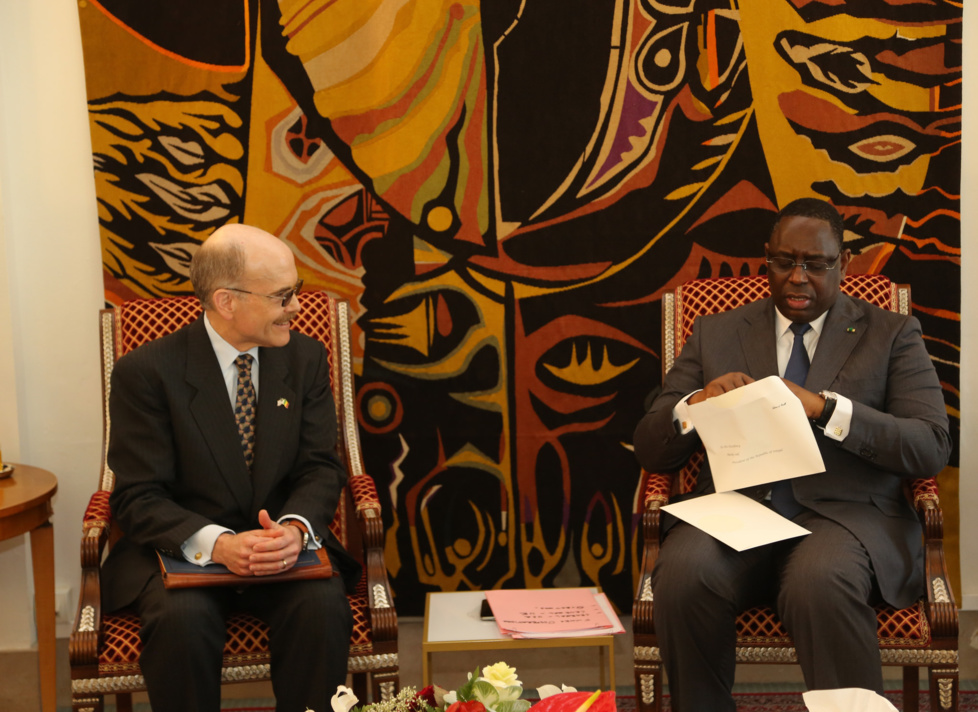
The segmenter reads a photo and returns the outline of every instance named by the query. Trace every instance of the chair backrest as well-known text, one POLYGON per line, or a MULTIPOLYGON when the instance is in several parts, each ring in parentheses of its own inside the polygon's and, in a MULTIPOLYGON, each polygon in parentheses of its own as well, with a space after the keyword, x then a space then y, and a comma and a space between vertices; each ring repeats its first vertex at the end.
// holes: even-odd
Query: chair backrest
MULTIPOLYGON (((727 311, 751 302, 768 297, 770 293, 767 277, 762 275, 691 280, 663 295, 662 360, 663 379, 673 365, 687 339, 691 334, 696 317, 727 311)), ((887 276, 875 274, 847 275, 841 286, 842 293, 865 300, 879 307, 904 314, 910 314, 910 286, 894 284, 887 276)), ((698 471, 703 461, 703 453, 696 453, 680 472, 679 483, 680 492, 692 491, 698 471)))
MULTIPOLYGON (((352 353, 350 341, 350 312, 347 302, 332 298, 324 292, 302 292, 298 296, 302 309, 290 324, 293 330, 316 339, 324 345, 329 358, 331 386, 335 402, 338 427, 338 453, 350 476, 364 474, 364 467, 359 444, 354 397, 352 353)), ((100 310, 102 365, 103 419, 103 460, 99 489, 107 495, 113 489, 115 477, 106 460, 111 424, 109 410, 109 398, 112 369, 118 358, 148 342, 173 332, 195 321, 202 313, 199 301, 193 296, 126 301, 118 307, 100 310)), ((350 504, 348 496, 340 500, 331 529, 344 546, 353 553, 349 536, 352 528, 347 526, 350 504)))

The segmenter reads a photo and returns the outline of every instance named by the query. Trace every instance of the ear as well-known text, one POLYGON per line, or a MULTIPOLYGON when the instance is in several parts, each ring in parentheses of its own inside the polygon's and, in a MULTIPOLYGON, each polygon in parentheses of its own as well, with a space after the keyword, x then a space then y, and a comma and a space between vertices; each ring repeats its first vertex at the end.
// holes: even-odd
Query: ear
POLYGON ((845 278, 847 273, 847 269, 851 259, 851 253, 850 249, 844 249, 840 256, 839 268, 840 270, 840 280, 845 278))
POLYGON ((227 321, 232 319, 236 306, 236 300, 234 295, 230 290, 224 289, 216 289, 212 295, 211 301, 213 305, 213 311, 215 315, 222 319, 227 321))

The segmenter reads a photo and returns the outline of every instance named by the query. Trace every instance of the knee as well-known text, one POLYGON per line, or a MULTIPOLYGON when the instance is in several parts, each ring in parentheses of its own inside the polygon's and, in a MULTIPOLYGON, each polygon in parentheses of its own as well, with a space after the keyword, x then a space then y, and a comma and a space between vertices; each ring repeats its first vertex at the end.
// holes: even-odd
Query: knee
POLYGON ((729 589, 729 581, 724 581, 722 576, 716 576, 716 568, 687 550, 680 555, 671 555, 665 551, 661 552, 653 576, 653 596, 656 610, 673 614, 698 608, 716 606, 721 602, 730 600, 735 597, 729 589))
POLYGON ((349 637, 352 631, 353 621, 349 603, 339 579, 325 581, 326 585, 314 585, 319 582, 309 582, 311 585, 301 587, 293 601, 292 620, 313 630, 326 630, 332 635, 349 637))
POLYGON ((784 620, 796 619, 800 617, 816 621, 830 619, 841 612, 853 610, 853 606, 868 605, 871 592, 871 584, 867 581, 861 581, 831 567, 808 572, 805 576, 788 577, 781 582, 777 600, 779 613, 784 620))
POLYGON ((171 640, 204 639, 223 641, 226 631, 225 613, 219 605, 201 589, 182 589, 174 591, 168 591, 166 595, 157 598, 153 604, 140 608, 141 626, 141 636, 145 642, 154 637, 160 637, 171 640))

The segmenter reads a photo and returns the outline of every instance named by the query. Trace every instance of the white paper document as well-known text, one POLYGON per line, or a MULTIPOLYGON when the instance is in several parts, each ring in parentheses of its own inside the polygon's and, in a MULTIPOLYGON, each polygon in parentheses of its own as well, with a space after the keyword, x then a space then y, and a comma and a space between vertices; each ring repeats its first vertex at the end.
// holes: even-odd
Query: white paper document
POLYGON ((873 691, 859 688, 842 688, 830 690, 811 690, 803 693, 803 700, 809 712, 899 712, 896 708, 885 698, 873 691))
POLYGON ((664 505, 662 509, 698 528, 736 550, 741 551, 774 542, 805 535, 811 532, 778 514, 763 504, 737 492, 723 492, 706 495, 674 504, 664 505))
POLYGON ((693 405, 689 406, 689 414, 708 456, 716 491, 723 492, 821 472, 826 470, 802 404, 778 376, 771 376, 693 405))

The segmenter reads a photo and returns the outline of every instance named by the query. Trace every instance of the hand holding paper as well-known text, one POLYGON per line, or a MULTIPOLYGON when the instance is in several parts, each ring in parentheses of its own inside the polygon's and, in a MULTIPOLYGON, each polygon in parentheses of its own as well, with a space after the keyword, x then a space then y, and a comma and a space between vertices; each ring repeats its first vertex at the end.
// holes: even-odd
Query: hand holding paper
POLYGON ((825 468, 802 404, 779 377, 771 376, 690 406, 689 414, 707 452, 717 493, 822 472, 825 468))

